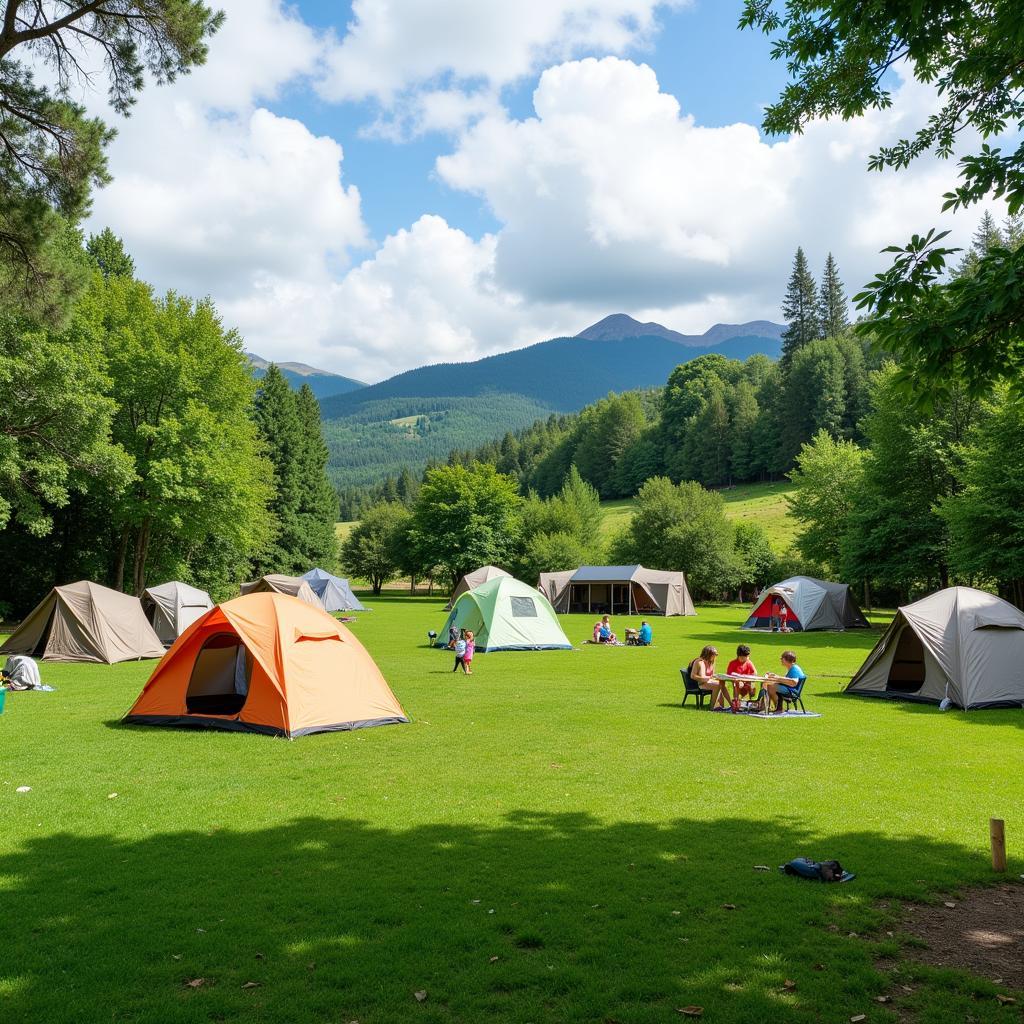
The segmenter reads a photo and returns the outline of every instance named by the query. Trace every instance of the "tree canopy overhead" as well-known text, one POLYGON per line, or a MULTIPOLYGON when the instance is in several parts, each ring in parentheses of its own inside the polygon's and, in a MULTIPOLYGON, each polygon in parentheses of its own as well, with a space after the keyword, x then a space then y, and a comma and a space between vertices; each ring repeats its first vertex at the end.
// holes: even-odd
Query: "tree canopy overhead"
POLYGON ((115 112, 127 116, 147 73, 160 85, 206 61, 208 37, 220 27, 224 15, 196 0, 0 0, 0 303, 15 302, 25 311, 53 317, 67 304, 68 274, 54 241, 62 222, 77 223, 88 211, 92 189, 109 180, 104 150, 115 134, 100 119, 87 116, 83 107, 72 100, 73 87, 94 77, 98 58, 109 86, 109 100, 115 112), (37 83, 31 68, 42 65, 52 74, 55 85, 37 83))
MULTIPOLYGON (((912 135, 880 148, 869 161, 870 169, 902 169, 928 151, 948 158, 967 129, 983 139, 977 151, 960 158, 960 186, 943 197, 942 210, 957 210, 992 196, 1005 199, 1011 216, 1024 209, 1024 144, 1006 152, 987 140, 1024 129, 1024 21, 1019 0, 747 0, 739 23, 774 36, 773 58, 785 60, 791 79, 778 101, 765 110, 764 129, 775 134, 800 132, 811 119, 837 116, 847 120, 892 105, 892 69, 901 64, 922 82, 933 84, 942 104, 912 135)), ((1024 381, 1023 296, 1024 250, 994 246, 978 262, 974 275, 948 281, 945 268, 953 250, 941 245, 946 233, 931 229, 885 251, 895 254, 893 265, 870 283, 855 299, 871 315, 861 328, 874 334, 880 346, 901 359, 900 385, 926 402, 948 398, 957 380, 979 395, 996 380, 1007 379, 1019 391, 1024 381)))

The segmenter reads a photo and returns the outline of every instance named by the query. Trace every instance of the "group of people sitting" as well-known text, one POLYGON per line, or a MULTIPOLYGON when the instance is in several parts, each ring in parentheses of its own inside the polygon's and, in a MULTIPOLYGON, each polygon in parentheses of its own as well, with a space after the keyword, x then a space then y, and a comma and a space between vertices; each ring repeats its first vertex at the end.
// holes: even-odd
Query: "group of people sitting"
MULTIPOLYGON (((597 644, 607 644, 616 645, 620 642, 611 627, 609 615, 604 615, 601 620, 594 624, 591 642, 597 644)), ((653 631, 649 623, 644 619, 639 629, 626 627, 626 646, 650 646, 653 641, 653 631)))
MULTIPOLYGON (((711 645, 705 646, 700 655, 690 663, 688 670, 693 682, 712 695, 712 711, 738 710, 741 700, 754 700, 757 671, 751 659, 751 648, 746 644, 739 644, 735 659, 729 662, 725 673, 716 672, 718 649, 711 645), (728 689, 731 682, 732 697, 730 702, 728 689)), ((763 676, 766 705, 762 709, 777 715, 783 713, 783 698, 797 696, 799 684, 807 676, 797 663, 796 653, 786 649, 779 658, 785 674, 769 672, 763 676)))

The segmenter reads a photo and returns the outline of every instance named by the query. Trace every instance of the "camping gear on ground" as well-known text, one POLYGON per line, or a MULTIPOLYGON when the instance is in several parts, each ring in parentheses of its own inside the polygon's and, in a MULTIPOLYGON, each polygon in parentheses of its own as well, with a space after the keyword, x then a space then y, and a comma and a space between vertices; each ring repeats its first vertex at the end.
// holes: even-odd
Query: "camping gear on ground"
POLYGON ((839 861, 833 860, 818 862, 805 858, 797 858, 779 867, 780 872, 791 876, 831 883, 840 882, 847 882, 856 877, 853 873, 844 870, 839 861))
POLYGON ((305 573, 302 577, 320 600, 323 607, 327 612, 346 611, 367 611, 354 594, 347 579, 341 578, 319 568, 313 568, 305 573))
POLYGON ((173 581, 146 589, 141 599, 143 608, 156 633, 165 646, 170 646, 179 635, 214 605, 207 592, 177 581, 173 581))
POLYGON ((992 594, 966 587, 951 587, 899 608, 891 624, 849 684, 845 692, 893 699, 940 704, 945 698, 962 709, 1024 707, 1024 612, 992 594))
POLYGON ((449 611, 453 608, 455 603, 461 595, 493 579, 505 577, 511 578, 511 574, 493 565, 486 565, 464 575, 454 589, 445 610, 449 611))
POLYGON ((158 665, 124 721, 132 723, 177 726, 207 727, 293 737, 318 732, 348 730, 384 724, 405 723, 409 720, 370 655, 354 635, 329 614, 293 597, 272 592, 260 592, 234 599, 207 612, 187 633, 178 639, 158 665))
POLYGON ((323 604, 311 587, 308 581, 301 577, 294 577, 281 574, 267 574, 254 581, 241 584, 240 589, 243 596, 255 593, 273 592, 295 597, 304 602, 320 610, 325 610, 323 604))
POLYGON ((0 648, 0 653, 26 655, 48 661, 116 663, 130 660, 162 657, 164 647, 146 617, 139 599, 88 581, 81 581, 55 588, 38 604, 0 648))
POLYGON ((440 633, 441 637, 448 637, 451 630, 470 630, 474 633, 477 653, 516 650, 572 649, 549 602, 531 586, 508 576, 501 576, 462 594, 455 603, 440 633))
POLYGON ((648 569, 640 565, 626 566, 584 566, 574 570, 541 574, 538 587, 558 613, 623 615, 643 614, 671 616, 696 614, 683 573, 648 569))
POLYGON ((851 628, 870 628, 869 624, 853 597, 849 585, 800 576, 796 576, 761 590, 742 629, 772 629, 773 606, 780 601, 788 611, 786 627, 792 631, 829 630, 840 631, 851 628))
POLYGON ((2 671, 3 681, 11 691, 23 691, 43 688, 43 686, 38 667, 33 659, 24 655, 10 655, 2 671))

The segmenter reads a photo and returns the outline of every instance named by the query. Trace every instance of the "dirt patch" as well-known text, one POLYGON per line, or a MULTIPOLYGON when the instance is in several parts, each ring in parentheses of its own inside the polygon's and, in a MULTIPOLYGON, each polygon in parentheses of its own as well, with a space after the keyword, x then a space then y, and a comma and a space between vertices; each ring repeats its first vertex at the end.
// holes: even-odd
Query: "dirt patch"
POLYGON ((930 965, 961 969, 1013 989, 1024 990, 1024 885, 1010 883, 973 889, 936 905, 907 905, 900 922, 901 929, 926 945, 920 946, 909 944, 902 950, 905 956, 930 965))

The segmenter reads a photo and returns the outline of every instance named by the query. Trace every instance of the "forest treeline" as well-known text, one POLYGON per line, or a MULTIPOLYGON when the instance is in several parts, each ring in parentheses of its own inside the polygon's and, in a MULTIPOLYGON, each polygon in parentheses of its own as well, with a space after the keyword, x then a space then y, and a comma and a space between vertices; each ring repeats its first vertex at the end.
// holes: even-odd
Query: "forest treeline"
MULTIPOLYGON (((871 599, 892 603, 953 582, 989 587, 1024 607, 1024 483, 1014 469, 1024 448, 1024 408, 1010 383, 996 383, 979 395, 955 380, 927 405, 910 400, 899 365, 866 335, 845 323, 846 300, 831 256, 820 286, 810 274, 802 251, 797 251, 784 305, 789 325, 778 364, 756 354, 742 362, 708 354, 675 368, 662 390, 612 394, 572 416, 553 416, 479 447, 451 452, 446 467, 431 466, 423 479, 430 482, 445 467, 473 474, 482 466, 511 482, 522 503, 509 550, 489 552, 531 580, 538 571, 570 568, 590 559, 634 562, 687 571, 696 594, 720 597, 795 571, 846 579, 871 599), (795 548, 779 553, 756 525, 728 523, 718 488, 785 476, 794 482, 790 511, 801 525, 795 548), (602 543, 592 524, 578 529, 572 516, 560 516, 570 492, 578 509, 582 487, 592 490, 592 500, 637 496, 633 520, 621 534, 602 543)), ((342 494, 342 508, 354 518, 380 507, 416 509, 422 506, 421 478, 407 471, 373 491, 342 494)), ((967 277, 992 247, 1019 247, 1024 233, 1016 217, 999 226, 987 213, 954 275, 967 277)), ((432 574, 429 549, 402 570, 432 574)), ((416 549, 407 536, 402 543, 407 553, 416 549)))
POLYGON ((239 581, 264 572, 294 572, 337 561, 337 496, 326 475, 327 456, 317 400, 307 386, 295 392, 275 366, 257 383, 238 334, 225 328, 210 300, 195 301, 172 292, 161 296, 139 279, 119 239, 107 230, 85 242, 69 227, 60 235, 65 279, 77 282, 62 308, 44 318, 6 307, 0 315, 0 557, 8 568, 0 615, 22 614, 53 585, 83 578, 138 594, 149 584, 177 579, 205 588, 218 600, 235 594, 239 581))

